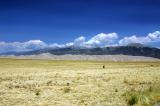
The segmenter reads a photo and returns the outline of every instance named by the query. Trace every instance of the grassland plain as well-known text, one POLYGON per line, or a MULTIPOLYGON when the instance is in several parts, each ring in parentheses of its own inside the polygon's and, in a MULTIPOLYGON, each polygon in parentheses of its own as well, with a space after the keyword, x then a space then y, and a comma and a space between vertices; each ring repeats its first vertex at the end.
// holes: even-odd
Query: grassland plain
POLYGON ((129 105, 142 106, 159 106, 158 103, 160 103, 160 62, 122 62, 100 61, 80 61, 46 60, 12 59, 2 59, 1 57, 0 62, 0 106, 125 106, 129 105), (105 69, 101 68, 105 64, 105 69))

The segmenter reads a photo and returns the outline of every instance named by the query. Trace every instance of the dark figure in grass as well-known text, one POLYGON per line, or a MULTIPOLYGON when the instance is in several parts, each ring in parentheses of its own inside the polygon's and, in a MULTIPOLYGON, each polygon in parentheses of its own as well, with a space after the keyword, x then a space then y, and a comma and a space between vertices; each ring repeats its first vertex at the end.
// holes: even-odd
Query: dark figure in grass
POLYGON ((105 69, 105 65, 103 65, 103 69, 105 69))

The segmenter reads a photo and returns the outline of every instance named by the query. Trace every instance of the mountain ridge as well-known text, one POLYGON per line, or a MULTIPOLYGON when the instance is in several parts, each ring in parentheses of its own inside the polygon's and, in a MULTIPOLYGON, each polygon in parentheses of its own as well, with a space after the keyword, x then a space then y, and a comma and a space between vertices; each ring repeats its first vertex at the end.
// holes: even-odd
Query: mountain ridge
POLYGON ((125 55, 137 56, 141 56, 152 57, 160 59, 160 49, 156 48, 148 47, 141 44, 129 44, 131 45, 123 46, 106 47, 101 48, 97 47, 98 48, 77 48, 73 47, 59 48, 48 48, 31 51, 25 52, 13 52, 1 54, 2 55, 17 55, 15 56, 24 55, 36 55, 45 53, 49 53, 55 55, 63 55, 67 54, 78 55, 116 55, 120 54, 125 55))

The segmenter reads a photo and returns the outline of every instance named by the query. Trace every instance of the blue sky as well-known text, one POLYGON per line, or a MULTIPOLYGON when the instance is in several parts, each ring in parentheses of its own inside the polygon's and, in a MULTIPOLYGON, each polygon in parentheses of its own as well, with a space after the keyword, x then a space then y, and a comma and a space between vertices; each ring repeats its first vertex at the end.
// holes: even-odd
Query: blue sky
MULTIPOLYGON (((93 39, 91 38, 101 33, 109 34, 107 33, 117 33, 119 40, 125 37, 129 37, 135 35, 137 37, 144 36, 148 36, 149 33, 153 33, 156 31, 160 30, 160 0, 0 0, 0 42, 26 42, 30 40, 40 40, 48 44, 58 43, 59 44, 63 44, 74 41, 77 37, 84 36, 88 40, 93 39)), ((159 42, 156 41, 155 45, 159 45, 159 42)))

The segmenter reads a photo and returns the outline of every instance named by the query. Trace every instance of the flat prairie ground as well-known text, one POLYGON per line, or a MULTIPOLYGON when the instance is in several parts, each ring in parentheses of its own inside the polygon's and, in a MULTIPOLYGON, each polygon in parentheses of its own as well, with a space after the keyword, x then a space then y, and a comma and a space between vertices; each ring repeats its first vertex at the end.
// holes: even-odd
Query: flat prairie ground
POLYGON ((99 61, 81 61, 45 60, 5 59, 0 59, 0 106, 127 106, 131 105, 140 106, 160 106, 160 62, 121 62, 99 61), (105 68, 102 66, 105 65, 105 68))

